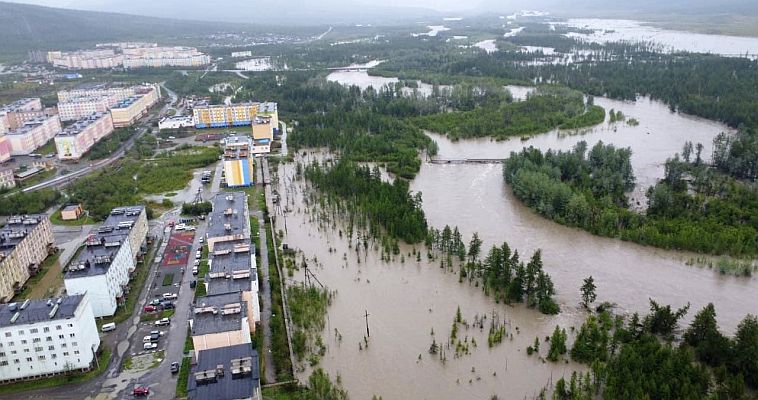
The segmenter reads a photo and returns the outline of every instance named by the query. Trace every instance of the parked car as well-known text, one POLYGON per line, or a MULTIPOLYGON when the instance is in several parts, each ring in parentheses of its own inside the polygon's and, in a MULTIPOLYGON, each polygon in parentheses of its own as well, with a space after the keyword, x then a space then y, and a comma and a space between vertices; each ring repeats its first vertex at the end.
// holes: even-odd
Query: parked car
POLYGON ((171 374, 178 373, 180 366, 181 365, 177 362, 172 362, 170 366, 171 374))
POLYGON ((160 304, 162 300, 158 298, 154 299, 149 303, 149 305, 156 306, 160 305, 160 304))
POLYGON ((161 303, 161 307, 164 309, 173 309, 174 307, 174 303, 170 301, 165 301, 161 303))
POLYGON ((198 275, 198 268, 196 265, 194 268, 193 266, 192 274, 194 275, 198 275))
POLYGON ((168 318, 163 318, 156 321, 155 320, 155 325, 158 326, 162 326, 169 325, 170 323, 170 319, 168 318))
POLYGON ((101 330, 103 332, 108 332, 112 331, 116 329, 116 324, 114 323, 110 323, 102 325, 101 330))
POLYGON ((178 224, 180 225, 176 225, 174 228, 175 231, 181 231, 185 229, 186 229, 186 225, 182 224, 178 224))
POLYGON ((197 283, 196 280, 192 280, 190 283, 190 288, 194 288, 193 289, 195 288, 197 283))
POLYGON ((164 336, 165 332, 166 331, 162 331, 154 330, 150 332, 152 336, 153 335, 164 336))
POLYGON ((202 236, 199 240, 199 243, 202 244, 204 243, 204 239, 202 236))
POLYGON ((177 294, 171 293, 164 293, 162 296, 164 300, 170 300, 175 299, 178 297, 177 294))
POLYGON ((200 263, 200 261, 201 260, 197 259, 195 260, 194 261, 194 267, 198 267, 200 263))
POLYGON ((152 343, 153 341, 151 336, 149 334, 148 336, 144 336, 143 339, 143 343, 152 343))
POLYGON ((157 311, 157 307, 153 305, 149 304, 145 306, 144 309, 145 312, 153 312, 157 311))
POLYGON ((144 343, 143 345, 143 349, 146 350, 152 350, 157 348, 159 344, 152 342, 148 343, 144 343))
POLYGON ((149 394, 149 388, 147 387, 142 386, 138 386, 133 389, 133 395, 136 396, 148 396, 149 394))

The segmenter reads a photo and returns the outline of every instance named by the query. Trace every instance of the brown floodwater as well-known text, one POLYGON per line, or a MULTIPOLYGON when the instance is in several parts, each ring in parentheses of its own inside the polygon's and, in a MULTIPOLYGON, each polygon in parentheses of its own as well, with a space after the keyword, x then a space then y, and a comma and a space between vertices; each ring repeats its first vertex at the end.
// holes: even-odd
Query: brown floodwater
MULTIPOLYGON (((542 248, 545 270, 553 277, 562 311, 558 316, 546 316, 522 306, 499 305, 467 282, 459 283, 457 274, 439 268, 439 261, 427 262, 423 249, 421 262, 417 262, 410 246, 401 248, 406 260, 381 261, 377 251, 357 252, 339 232, 340 224, 320 224, 303 202, 304 182, 294 179, 294 164, 280 166, 279 190, 289 211, 286 216, 287 235, 283 242, 302 251, 309 260, 319 259, 314 271, 321 283, 338 292, 328 312, 328 323, 322 335, 328 351, 319 364, 332 375, 339 375, 352 399, 369 399, 375 394, 387 399, 487 399, 494 395, 507 399, 534 398, 543 386, 584 367, 573 363, 550 363, 526 354, 526 348, 539 336, 543 358, 548 348, 543 339, 558 325, 567 329, 572 343, 571 327, 579 327, 586 316, 579 306, 579 288, 584 278, 592 274, 598 288, 598 301, 615 302, 620 313, 647 312, 650 298, 677 307, 691 303, 690 317, 710 301, 715 304, 720 324, 726 333, 732 333, 745 314, 758 312, 758 280, 725 276, 706 268, 684 265, 693 254, 656 249, 593 235, 548 221, 521 204, 503 182, 500 164, 423 164, 410 190, 422 192, 425 212, 430 225, 440 228, 447 224, 459 227, 467 243, 474 231, 484 240, 484 248, 506 241, 525 258, 542 248), (433 328, 437 344, 447 342, 456 308, 460 306, 464 318, 472 323, 476 315, 490 314, 482 332, 474 327, 459 330, 459 337, 474 338, 479 345, 457 359, 449 348, 445 364, 428 353, 433 328), (487 345, 487 329, 493 312, 506 321, 507 339, 491 349, 487 345), (364 312, 368 311, 371 334, 368 349, 358 347, 366 334, 364 312)), ((712 138, 728 127, 702 119, 671 113, 664 104, 646 99, 631 103, 596 97, 595 102, 607 109, 613 108, 639 120, 640 126, 604 123, 594 128, 576 132, 551 132, 522 141, 518 139, 502 142, 480 139, 451 142, 441 135, 429 134, 439 145, 439 158, 503 158, 529 144, 544 149, 569 149, 580 140, 586 140, 590 146, 600 140, 633 149, 632 162, 638 182, 633 197, 644 202, 643 191, 663 175, 663 163, 688 140, 705 144, 704 159, 709 160, 712 138)), ((284 229, 285 216, 278 216, 277 228, 284 229)), ((288 281, 302 281, 301 272, 288 281)), ((298 374, 305 380, 309 368, 298 374)))

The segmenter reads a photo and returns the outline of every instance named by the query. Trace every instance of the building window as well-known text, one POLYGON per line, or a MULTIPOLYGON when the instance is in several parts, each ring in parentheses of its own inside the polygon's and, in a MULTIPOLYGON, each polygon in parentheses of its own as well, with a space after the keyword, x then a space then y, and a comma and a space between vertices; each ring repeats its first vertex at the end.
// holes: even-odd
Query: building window
POLYGON ((79 354, 79 352, 80 351, 76 350, 75 349, 74 354, 79 354))
POLYGON ((46 333, 50 331, 50 328, 48 327, 44 327, 43 329, 43 333, 44 332, 46 333))
POLYGON ((48 342, 53 340, 52 337, 48 336, 47 338, 46 336, 46 341, 48 341, 48 342))
POLYGON ((4 357, 7 355, 3 352, 0 352, 0 357, 4 357))
POLYGON ((44 355, 40 355, 42 356, 38 356, 38 360, 45 360, 46 358, 46 356, 44 355))
POLYGON ((66 348, 67 346, 67 344, 66 343, 62 343, 61 346, 62 348, 66 348))
POLYGON ((33 360, 33 358, 31 357, 27 357, 26 360, 28 362, 32 362, 33 360))
POLYGON ((20 362, 20 360, 19 359, 15 359, 14 362, 14 364, 19 364, 20 362))
POLYGON ((5 335, 5 337, 11 337, 12 335, 12 333, 10 332, 6 332, 5 335))
POLYGON ((48 347, 48 350, 54 350, 55 348, 55 346, 51 345, 48 347))
MULTIPOLYGON (((33 328, 31 329, 30 330, 30 334, 34 334, 38 333, 38 329, 37 328, 33 328)), ((20 331, 20 334, 24 333, 22 332, 24 331, 20 331)))
POLYGON ((70 328, 74 327, 73 326, 73 324, 69 323, 68 326, 70 328))
POLYGON ((66 336, 62 334, 58 336, 60 340, 61 339, 64 339, 65 337, 66 336))
POLYGON ((11 342, 8 342, 9 347, 10 346, 14 346, 14 342, 13 341, 9 341, 11 342))
POLYGON ((63 356, 69 356, 69 353, 67 352, 63 352, 63 356))
POLYGON ((19 330, 18 333, 20 335, 24 335, 24 330, 19 330))
POLYGON ((13 355, 17 354, 17 351, 16 350, 12 350, 11 353, 11 354, 15 354, 13 355))
POLYGON ((73 338, 74 336, 75 338, 75 333, 70 333, 70 335, 69 336, 73 338))
POLYGON ((0 366, 7 366, 8 364, 8 362, 6 361, 0 361, 0 366))
POLYGON ((62 328, 62 326, 61 325, 57 325, 56 328, 56 330, 61 330, 62 328))
POLYGON ((43 351, 43 347, 35 347, 35 352, 39 352, 43 351))
MULTIPOLYGON (((58 358, 57 357, 57 354, 51 354, 51 358, 54 359, 58 358)), ((57 363, 56 364, 57 366, 57 363)))
POLYGON ((33 343, 39 343, 41 340, 41 338, 36 337, 38 338, 33 338, 33 343))
POLYGON ((27 340, 23 339, 22 338, 21 343, 22 345, 27 344, 27 340))
POLYGON ((27 348, 22 349, 24 350, 24 353, 28 353, 31 351, 27 348))

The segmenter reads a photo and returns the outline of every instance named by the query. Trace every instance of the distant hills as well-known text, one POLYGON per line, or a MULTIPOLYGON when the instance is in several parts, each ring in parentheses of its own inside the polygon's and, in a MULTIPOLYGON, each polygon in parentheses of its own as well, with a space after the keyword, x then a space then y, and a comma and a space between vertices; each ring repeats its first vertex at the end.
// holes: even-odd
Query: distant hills
POLYGON ((0 2, 0 54, 5 58, 16 58, 25 56, 28 50, 77 49, 90 46, 98 42, 140 40, 157 41, 189 35, 196 36, 221 31, 252 29, 252 25, 167 19, 112 13, 70 10, 14 3, 0 2))

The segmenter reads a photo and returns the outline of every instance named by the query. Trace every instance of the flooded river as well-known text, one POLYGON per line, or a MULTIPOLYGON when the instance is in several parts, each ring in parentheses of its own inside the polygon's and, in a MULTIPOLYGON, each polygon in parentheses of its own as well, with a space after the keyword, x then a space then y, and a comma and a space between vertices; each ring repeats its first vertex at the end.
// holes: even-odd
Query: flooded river
MULTIPOLYGON (((322 283, 338 293, 329 311, 323 338, 328 350, 319 364, 333 375, 339 374, 352 399, 369 399, 375 394, 387 399, 437 399, 534 398, 542 387, 583 367, 572 363, 550 363, 526 354, 526 348, 540 336, 542 357, 547 353, 544 339, 558 324, 569 331, 569 344, 574 340, 570 327, 579 327, 585 316, 579 307, 582 278, 592 275, 598 288, 598 300, 618 303, 618 312, 647 312, 649 298, 678 307, 691 302, 690 317, 708 302, 714 302, 722 328, 731 334, 745 314, 758 312, 758 280, 723 276, 711 270, 685 265, 691 254, 662 250, 596 236, 551 222, 531 211, 514 197, 503 181, 500 164, 423 164, 420 172, 411 184, 411 190, 423 192, 423 206, 430 226, 458 225, 467 243, 474 231, 483 239, 485 248, 505 240, 525 258, 542 248, 545 270, 553 277, 562 311, 558 316, 545 316, 521 306, 497 305, 478 288, 458 281, 458 275, 439 268, 439 261, 427 262, 425 248, 418 263, 410 246, 401 249, 406 258, 383 262, 376 251, 356 252, 339 232, 339 224, 319 225, 303 205, 304 182, 294 179, 295 166, 291 163, 279 167, 279 190, 287 207, 285 242, 320 264, 314 271, 322 283), (470 346, 470 354, 455 358, 448 348, 446 364, 427 352, 433 339, 438 343, 447 343, 456 308, 460 306, 464 319, 472 322, 476 316, 489 315, 482 332, 473 327, 459 331, 459 336, 477 340, 478 347, 470 346), (492 314, 506 321, 507 339, 491 349, 487 345, 487 331, 492 314), (368 349, 358 347, 367 333, 364 312, 369 312, 370 336, 368 349)), ((524 142, 517 139, 502 142, 480 139, 451 142, 441 135, 429 134, 438 143, 440 159, 503 158, 527 145, 545 149, 569 149, 582 139, 591 146, 599 140, 633 150, 632 161, 638 184, 633 197, 637 198, 663 174, 663 163, 688 140, 705 144, 704 158, 709 160, 712 137, 729 128, 713 122, 670 112, 664 104, 646 99, 630 103, 595 97, 595 103, 639 120, 639 126, 603 123, 591 129, 574 132, 559 131, 536 136, 524 142)), ((358 72, 332 74, 328 79, 347 84, 387 81, 358 72)), ((516 98, 525 96, 529 89, 512 88, 516 98)), ((277 227, 284 230, 284 216, 278 216, 277 227)))

